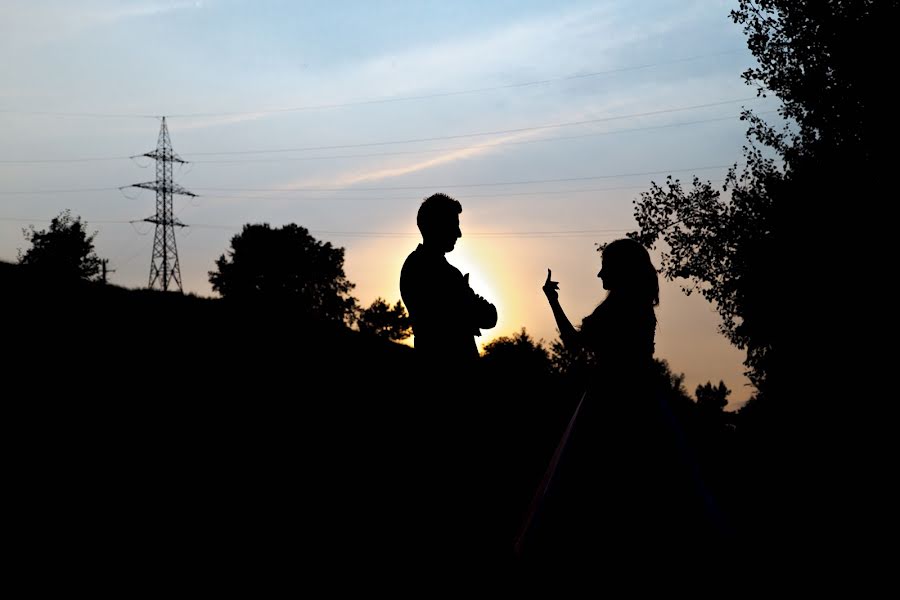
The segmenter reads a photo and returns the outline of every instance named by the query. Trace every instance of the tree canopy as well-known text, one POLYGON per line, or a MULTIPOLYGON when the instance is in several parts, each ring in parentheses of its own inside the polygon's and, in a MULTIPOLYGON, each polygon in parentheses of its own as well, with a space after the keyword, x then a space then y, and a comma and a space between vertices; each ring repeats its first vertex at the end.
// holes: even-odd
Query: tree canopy
POLYGON ((495 338, 484 346, 483 357, 486 364, 532 374, 543 374, 551 372, 553 366, 548 351, 544 346, 542 340, 534 340, 523 327, 519 332, 509 336, 503 336, 495 338))
POLYGON ((758 61, 757 66, 749 68, 743 74, 744 81, 757 88, 759 94, 774 93, 781 102, 780 114, 796 126, 777 134, 760 119, 751 117, 752 133, 777 151, 790 167, 804 157, 820 156, 822 152, 837 152, 848 157, 850 150, 864 161, 872 159, 884 148, 887 132, 883 109, 892 107, 894 101, 885 93, 883 64, 880 60, 896 54, 893 32, 900 7, 896 0, 740 0, 739 7, 731 12, 732 20, 743 27, 749 48, 758 61))
POLYGON ((65 210, 51 220, 49 227, 44 230, 36 230, 33 225, 23 231, 24 237, 32 246, 23 253, 20 249, 18 256, 19 263, 53 278, 64 279, 95 279, 100 271, 101 259, 96 255, 93 242, 97 232, 87 234, 87 224, 78 216, 72 217, 70 210, 65 210))
POLYGON ((231 248, 216 260, 216 270, 209 273, 209 279, 214 290, 227 300, 245 302, 266 302, 271 305, 286 306, 304 316, 331 322, 351 322, 355 313, 356 299, 349 295, 354 286, 346 277, 344 270, 344 249, 335 247, 329 242, 318 241, 303 227, 293 224, 274 229, 268 224, 247 224, 231 241, 231 248))
POLYGON ((704 413, 717 413, 722 411, 726 408, 731 391, 721 379, 717 387, 710 382, 697 386, 695 394, 697 405, 699 410, 704 413))
POLYGON ((373 335, 395 341, 401 341, 411 336, 411 321, 400 299, 392 308, 384 299, 379 297, 368 308, 361 310, 357 322, 357 326, 360 332, 373 335))
POLYGON ((895 140, 890 95, 885 92, 879 58, 896 55, 890 31, 900 15, 899 2, 853 1, 741 0, 730 18, 745 30, 748 46, 759 64, 745 71, 742 78, 762 95, 773 94, 780 100, 780 115, 786 124, 778 130, 748 109, 741 116, 749 125, 744 167, 732 167, 721 190, 695 177, 690 188, 670 176, 662 186, 654 182, 634 205, 639 230, 630 236, 662 252, 661 271, 668 280, 684 279, 686 293, 697 291, 717 307, 723 332, 736 347, 746 350, 747 376, 762 394, 775 375, 777 350, 786 320, 808 308, 809 287, 820 279, 813 274, 822 269, 807 258, 811 250, 833 244, 833 228, 850 226, 865 216, 865 211, 828 212, 826 206, 845 205, 849 199, 870 197, 873 201, 883 194, 886 184, 877 176, 895 152, 884 152, 895 140))

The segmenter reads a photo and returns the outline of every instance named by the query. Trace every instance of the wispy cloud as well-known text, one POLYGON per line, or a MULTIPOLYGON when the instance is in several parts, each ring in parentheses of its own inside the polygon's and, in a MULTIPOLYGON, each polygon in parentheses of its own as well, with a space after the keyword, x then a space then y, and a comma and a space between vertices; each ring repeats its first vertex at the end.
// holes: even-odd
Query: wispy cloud
MULTIPOLYGON (((601 8, 574 11, 542 19, 534 18, 513 23, 488 31, 381 55, 328 74, 328 81, 323 81, 332 101, 346 100, 360 88, 379 92, 385 95, 405 95, 477 86, 482 83, 504 81, 514 83, 531 74, 547 72, 559 73, 559 60, 568 53, 567 49, 585 43, 592 46, 616 43, 607 35, 594 35, 608 32, 612 17, 608 10, 601 8)), ((572 70, 579 67, 571 64, 564 70, 572 70)))
POLYGON ((671 14, 661 15, 651 23, 634 23, 620 10, 608 3, 520 20, 493 29, 425 45, 405 48, 402 52, 387 53, 340 69, 318 74, 320 78, 311 89, 320 90, 322 103, 358 99, 360 89, 387 96, 408 95, 525 81, 620 66, 622 59, 615 51, 644 40, 664 35, 697 18, 698 6, 690 4, 671 14))
POLYGON ((76 3, 63 0, 5 0, 3 18, 0 22, 0 43, 7 48, 36 46, 72 38, 99 27, 114 25, 122 21, 158 15, 178 11, 203 8, 204 0, 148 0, 140 2, 128 2, 104 0, 82 0, 76 3))
POLYGON ((378 167, 362 173, 343 175, 329 181, 328 185, 338 187, 350 186, 360 183, 371 181, 378 181, 426 170, 461 160, 473 158, 496 151, 496 146, 514 141, 518 141, 533 136, 533 132, 524 132, 522 133, 496 138, 490 141, 473 146, 449 151, 444 154, 424 160, 418 160, 411 163, 399 166, 378 167))
MULTIPOLYGON (((319 71, 311 69, 301 78, 286 79, 297 87, 285 86, 285 76, 279 75, 270 89, 254 88, 252 97, 231 97, 229 106, 220 105, 222 113, 236 113, 180 119, 186 129, 199 129, 292 114, 289 108, 318 106, 449 92, 514 83, 572 73, 582 66, 569 61, 571 55, 590 57, 591 65, 603 64, 602 52, 587 49, 580 44, 605 47, 619 43, 613 39, 612 13, 605 9, 593 7, 542 19, 530 19, 512 23, 487 31, 383 54, 335 68, 333 64, 319 71)), ((188 7, 190 2, 166 3, 159 2, 111 12, 104 17, 110 21, 188 7)), ((308 114, 307 109, 295 114, 308 114)))
POLYGON ((137 4, 117 5, 111 9, 104 9, 95 13, 95 22, 99 24, 115 23, 119 21, 163 14, 178 11, 204 8, 204 0, 170 0, 168 1, 157 1, 145 2, 137 4))
MULTIPOLYGON (((323 94, 318 100, 323 103, 359 100, 362 93, 374 98, 381 96, 408 96, 465 89, 554 77, 588 68, 596 70, 615 64, 609 56, 609 51, 649 34, 646 30, 637 31, 622 27, 609 7, 593 7, 544 18, 533 18, 513 23, 479 34, 382 55, 321 76, 322 80, 312 87, 323 94)), ((419 158, 398 166, 396 158, 386 159, 384 164, 327 175, 323 173, 312 179, 296 180, 283 187, 346 187, 360 183, 395 178, 496 152, 500 144, 536 137, 539 132, 522 132, 493 139, 424 159, 419 158)), ((506 117, 500 110, 481 110, 467 128, 475 131, 506 117)), ((537 104, 529 108, 531 122, 552 122, 559 107, 554 99, 552 108, 537 104)), ((432 112, 421 117, 433 122, 441 110, 453 111, 451 102, 443 108, 431 106, 432 112)), ((414 123, 418 107, 412 105, 403 122, 414 123)), ((568 107, 567 116, 584 113, 582 107, 568 107)), ((656 28, 675 27, 660 21, 656 28)))
MULTIPOLYGON (((614 51, 639 40, 675 29, 683 21, 693 18, 689 9, 638 27, 623 20, 622 15, 607 5, 573 10, 564 13, 524 19, 485 31, 406 48, 400 52, 389 52, 338 67, 330 65, 319 70, 312 68, 297 77, 276 76, 272 82, 254 87, 251 95, 232 95, 226 104, 216 103, 225 115, 180 119, 186 129, 200 129, 293 114, 308 114, 307 109, 292 113, 290 108, 335 105, 364 101, 452 92, 513 84, 620 66, 622 60, 614 51)), ((94 19, 107 22, 194 7, 194 2, 157 2, 122 6, 94 19)), ((415 108, 417 101, 395 105, 415 108)))

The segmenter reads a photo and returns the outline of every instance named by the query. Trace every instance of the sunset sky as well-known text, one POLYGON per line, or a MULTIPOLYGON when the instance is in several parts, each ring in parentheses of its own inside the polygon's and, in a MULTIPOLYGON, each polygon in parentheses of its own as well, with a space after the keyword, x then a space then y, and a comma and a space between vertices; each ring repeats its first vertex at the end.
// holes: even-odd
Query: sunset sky
MULTIPOLYGON (((185 291, 211 296, 207 274, 244 222, 299 223, 319 238, 346 248, 346 271, 363 306, 380 296, 396 302, 400 265, 419 240, 414 218, 421 199, 440 190, 462 202, 462 238, 448 260, 470 276, 473 289, 498 305, 499 321, 480 341, 521 330, 548 341, 556 337, 552 316, 540 289, 549 267, 560 284, 562 305, 576 324, 603 298, 596 245, 633 231, 632 200, 665 175, 721 181, 729 165, 740 160, 746 127, 737 119, 743 106, 767 113, 777 107, 744 84, 739 74, 752 63, 742 32, 727 16, 735 2, 677 0, 630 2, 509 1, 399 2, 203 1, 3 0, 0 21, 0 125, 0 259, 14 261, 27 224, 41 228, 66 207, 96 230, 97 254, 110 259, 111 282, 128 287, 147 285, 154 226, 139 221, 155 212, 154 192, 118 187, 154 179, 152 160, 128 157, 155 149, 160 116, 166 114, 174 150, 191 163, 176 171, 175 181, 200 196, 175 199, 175 212, 189 227, 177 233, 185 291)), ((749 398, 740 353, 718 333, 715 309, 697 295, 686 297, 675 283, 663 283, 656 354, 684 374, 689 391, 708 380, 724 380, 733 391, 732 408, 749 398)))

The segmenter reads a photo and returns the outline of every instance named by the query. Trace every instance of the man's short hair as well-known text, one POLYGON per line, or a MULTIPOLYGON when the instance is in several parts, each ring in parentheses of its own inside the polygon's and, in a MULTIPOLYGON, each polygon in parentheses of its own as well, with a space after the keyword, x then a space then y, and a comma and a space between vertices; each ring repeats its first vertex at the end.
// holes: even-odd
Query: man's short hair
POLYGON ((442 193, 436 193, 424 200, 419 209, 417 215, 417 224, 419 229, 423 236, 452 220, 454 217, 462 212, 462 206, 458 201, 442 193))

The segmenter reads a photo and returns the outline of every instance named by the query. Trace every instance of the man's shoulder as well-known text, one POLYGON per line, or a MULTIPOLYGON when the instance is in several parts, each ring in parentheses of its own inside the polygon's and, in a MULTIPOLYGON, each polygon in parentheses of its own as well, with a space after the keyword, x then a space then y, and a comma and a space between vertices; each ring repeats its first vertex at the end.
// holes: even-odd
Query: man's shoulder
POLYGON ((428 256, 422 250, 422 246, 420 245, 408 255, 403 264, 400 275, 401 295, 405 290, 408 291, 411 286, 418 287, 433 269, 429 263, 428 256))
POLYGON ((402 267, 402 271, 408 271, 416 268, 423 264, 426 260, 420 244, 419 246, 410 253, 405 260, 402 267))
POLYGON ((438 270, 446 267, 447 263, 445 258, 441 255, 427 251, 421 244, 410 253, 404 261, 403 270, 417 270, 422 269, 430 271, 438 270))
POLYGON ((422 249, 424 247, 420 244, 409 253, 406 259, 406 262, 410 262, 412 260, 417 260, 421 259, 423 254, 422 249))

